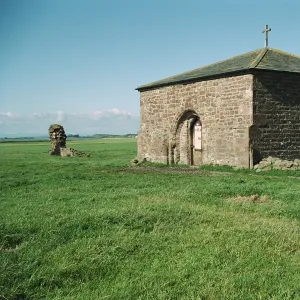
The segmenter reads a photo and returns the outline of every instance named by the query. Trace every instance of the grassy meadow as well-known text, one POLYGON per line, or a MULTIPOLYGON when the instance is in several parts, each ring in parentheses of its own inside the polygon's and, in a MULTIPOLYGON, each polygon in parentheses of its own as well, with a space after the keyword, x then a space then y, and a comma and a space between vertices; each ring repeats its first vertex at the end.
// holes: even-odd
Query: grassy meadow
POLYGON ((136 154, 136 139, 109 139, 102 140, 67 142, 68 146, 90 154, 90 158, 80 157, 54 157, 46 154, 50 147, 49 142, 2 143, 0 150, 0 299, 94 299, 284 299, 300 299, 300 173, 272 171, 266 173, 205 166, 199 169, 183 167, 166 167, 148 164, 137 167, 130 167, 130 161, 136 154))

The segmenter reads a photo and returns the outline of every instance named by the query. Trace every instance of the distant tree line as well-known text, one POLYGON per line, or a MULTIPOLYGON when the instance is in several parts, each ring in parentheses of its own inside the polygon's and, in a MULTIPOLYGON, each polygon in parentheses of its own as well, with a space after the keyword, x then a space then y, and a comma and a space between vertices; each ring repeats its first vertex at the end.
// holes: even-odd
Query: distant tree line
POLYGON ((100 133, 96 133, 98 134, 88 135, 70 134, 67 135, 68 138, 77 138, 81 139, 94 138, 100 139, 105 138, 132 138, 137 136, 137 134, 133 133, 129 133, 124 135, 106 134, 100 133))
MULTIPOLYGON (((78 134, 68 134, 67 137, 73 139, 71 138, 78 139, 96 139, 115 138, 133 138, 137 137, 137 134, 133 133, 131 133, 123 135, 105 134, 99 134, 81 136, 78 134)), ((46 137, 6 137, 0 138, 0 143, 10 142, 21 142, 32 141, 34 140, 35 142, 40 141, 44 141, 49 139, 48 136, 44 136, 46 137)))
POLYGON ((130 133, 130 134, 121 135, 105 134, 94 134, 94 137, 101 138, 120 138, 129 137, 127 138, 132 137, 136 137, 136 134, 134 134, 130 133))

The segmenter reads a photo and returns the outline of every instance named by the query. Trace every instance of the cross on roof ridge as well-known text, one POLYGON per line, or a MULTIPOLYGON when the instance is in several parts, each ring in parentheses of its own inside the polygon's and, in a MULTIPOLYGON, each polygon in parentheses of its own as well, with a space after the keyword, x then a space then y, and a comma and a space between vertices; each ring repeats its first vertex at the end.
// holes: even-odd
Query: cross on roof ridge
POLYGON ((265 33, 265 47, 268 47, 268 32, 271 31, 271 27, 270 29, 267 24, 266 25, 263 31, 261 32, 264 33, 265 33))

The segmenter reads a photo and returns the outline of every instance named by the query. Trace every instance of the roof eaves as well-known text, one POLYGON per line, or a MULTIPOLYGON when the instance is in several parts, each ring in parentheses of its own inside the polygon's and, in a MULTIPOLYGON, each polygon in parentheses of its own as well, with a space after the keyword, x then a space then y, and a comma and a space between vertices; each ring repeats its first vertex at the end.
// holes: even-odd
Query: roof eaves
POLYGON ((254 69, 256 70, 269 71, 285 73, 300 74, 300 71, 298 70, 287 70, 279 68, 274 68, 262 67, 258 67, 254 69))
POLYGON ((251 71, 254 68, 250 67, 248 67, 238 70, 225 72, 212 75, 210 75, 198 77, 191 78, 183 80, 177 80, 179 81, 161 83, 150 85, 146 85, 137 87, 135 90, 140 91, 142 91, 154 89, 162 87, 180 84, 185 84, 195 82, 202 81, 213 78, 219 78, 224 76, 225 75, 236 75, 247 72, 251 71))

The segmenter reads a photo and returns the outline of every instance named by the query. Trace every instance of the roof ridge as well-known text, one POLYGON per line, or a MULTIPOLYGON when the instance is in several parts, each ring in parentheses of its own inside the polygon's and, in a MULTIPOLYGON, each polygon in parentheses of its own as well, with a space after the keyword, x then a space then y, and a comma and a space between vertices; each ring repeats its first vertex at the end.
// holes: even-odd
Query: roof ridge
POLYGON ((261 52, 260 52, 256 58, 249 66, 249 68, 256 68, 262 60, 268 51, 269 49, 270 48, 267 47, 263 48, 261 52))

